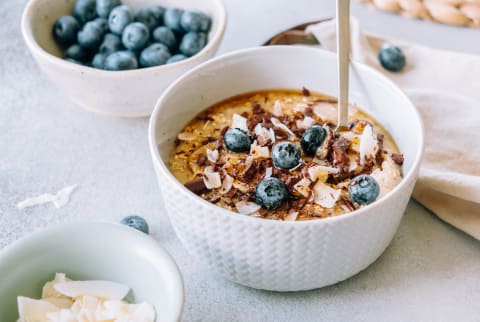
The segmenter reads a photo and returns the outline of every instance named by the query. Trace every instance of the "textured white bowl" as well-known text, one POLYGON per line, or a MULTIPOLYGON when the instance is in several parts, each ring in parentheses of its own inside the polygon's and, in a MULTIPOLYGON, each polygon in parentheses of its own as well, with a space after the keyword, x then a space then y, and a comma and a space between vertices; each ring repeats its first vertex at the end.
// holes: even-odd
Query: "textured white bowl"
POLYGON ((405 157, 403 180, 393 191, 379 201, 352 213, 336 217, 305 222, 285 222, 253 218, 228 211, 207 202, 189 191, 175 179, 167 167, 176 135, 196 114, 212 104, 236 94, 270 88, 300 88, 304 86, 315 91, 337 96, 336 61, 334 54, 319 49, 277 46, 272 47, 248 49, 219 57, 199 66, 179 79, 161 95, 151 118, 149 132, 150 148, 156 173, 168 214, 177 235, 191 254, 197 257, 214 271, 235 282, 255 288, 282 291, 308 290, 321 287, 341 281, 363 270, 380 256, 394 236, 413 189, 423 152, 423 129, 420 117, 415 108, 405 95, 391 82, 377 72, 365 66, 354 63, 351 70, 350 100, 357 103, 380 121, 393 136, 405 157))
POLYGON ((64 272, 69 277, 79 280, 106 280, 122 283, 130 287, 131 291, 127 297, 129 301, 135 302, 146 301, 154 305, 157 315, 156 322, 173 322, 180 321, 183 308, 184 294, 182 277, 175 263, 168 253, 159 246, 157 242, 150 237, 133 229, 119 224, 105 223, 70 223, 48 228, 34 233, 8 246, 0 251, 0 321, 5 322, 15 321, 18 317, 17 296, 21 295, 40 299, 43 284, 54 277, 55 272, 64 272))
POLYGON ((30 0, 24 11, 22 19, 22 34, 29 49, 40 67, 57 86, 76 104, 88 110, 107 115, 127 117, 137 117, 150 115, 159 96, 174 80, 193 67, 213 57, 219 46, 225 30, 227 17, 225 8, 222 0, 123 0, 122 3, 138 8, 154 5, 161 5, 189 9, 196 8, 209 14, 212 18, 212 26, 209 36, 208 44, 196 55, 186 60, 173 64, 141 69, 125 71, 106 71, 79 65, 65 61, 61 50, 54 40, 52 34, 52 26, 57 18, 66 14, 71 14, 75 0, 30 0))

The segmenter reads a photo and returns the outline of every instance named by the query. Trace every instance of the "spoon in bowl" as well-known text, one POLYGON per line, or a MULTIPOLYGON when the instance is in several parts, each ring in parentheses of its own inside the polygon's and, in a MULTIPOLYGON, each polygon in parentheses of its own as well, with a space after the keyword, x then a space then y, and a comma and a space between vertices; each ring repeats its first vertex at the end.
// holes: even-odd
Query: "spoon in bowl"
POLYGON ((337 12, 336 10, 337 18, 336 22, 337 36, 337 66, 339 91, 338 108, 338 119, 337 126, 335 130, 336 132, 348 129, 348 102, 349 80, 349 68, 350 62, 349 58, 350 54, 350 0, 337 0, 337 12))

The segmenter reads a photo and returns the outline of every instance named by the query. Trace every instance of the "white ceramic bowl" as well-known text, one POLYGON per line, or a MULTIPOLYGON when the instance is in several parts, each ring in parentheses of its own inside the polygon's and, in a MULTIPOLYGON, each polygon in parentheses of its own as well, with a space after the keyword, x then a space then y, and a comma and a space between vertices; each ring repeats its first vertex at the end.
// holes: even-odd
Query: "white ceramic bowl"
POLYGON ((135 8, 158 5, 189 9, 196 8, 209 14, 212 18, 212 25, 207 46, 196 55, 186 60, 173 64, 141 69, 125 71, 106 71, 79 65, 65 61, 61 50, 54 40, 52 34, 52 26, 57 18, 66 14, 71 14, 75 0, 30 0, 24 11, 22 19, 22 33, 28 47, 40 67, 57 86, 76 104, 86 109, 102 114, 115 116, 132 117, 146 116, 150 115, 158 97, 174 80, 194 66, 213 57, 219 46, 225 30, 227 17, 225 8, 222 0, 124 0, 121 2, 135 8))
POLYGON ((176 135, 198 112, 218 101, 240 93, 272 88, 294 88, 299 89, 303 86, 315 91, 337 96, 336 61, 334 54, 314 48, 276 46, 243 50, 214 59, 197 67, 179 79, 161 95, 151 118, 149 133, 150 148, 160 187, 169 217, 179 238, 190 253, 197 257, 214 271, 235 282, 255 288, 282 291, 308 290, 321 287, 341 281, 363 270, 380 256, 394 236, 413 189, 423 152, 423 131, 421 119, 415 108, 406 96, 391 82, 373 69, 354 63, 351 70, 350 100, 357 103, 380 121, 393 136, 405 157, 404 178, 396 188, 382 199, 355 212, 336 217, 304 222, 288 222, 267 220, 245 216, 225 210, 202 199, 189 191, 175 179, 167 167, 176 135))
POLYGON ((150 237, 133 229, 119 224, 103 223, 70 223, 48 228, 34 233, 8 246, 0 251, 0 317, 2 322, 15 321, 18 317, 16 301, 18 295, 40 298, 43 284, 54 277, 54 272, 64 272, 69 277, 80 280, 106 280, 122 283, 132 288, 127 299, 134 302, 146 301, 154 305, 157 315, 156 322, 172 322, 180 320, 183 308, 184 294, 182 277, 175 263, 168 253, 159 246, 157 242, 150 237))

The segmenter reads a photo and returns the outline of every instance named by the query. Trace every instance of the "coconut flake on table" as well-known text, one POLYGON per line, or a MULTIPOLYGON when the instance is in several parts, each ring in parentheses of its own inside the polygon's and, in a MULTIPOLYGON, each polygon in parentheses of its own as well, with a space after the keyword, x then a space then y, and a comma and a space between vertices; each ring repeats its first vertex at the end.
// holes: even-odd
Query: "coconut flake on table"
POLYGON ((367 159, 374 159, 378 149, 378 141, 371 125, 367 124, 364 129, 362 134, 360 138, 360 148, 359 146, 360 154, 360 161, 363 166, 367 161, 367 159))
POLYGON ((307 116, 302 120, 297 120, 296 123, 297 127, 303 129, 307 129, 311 127, 316 123, 315 119, 312 118, 308 116, 307 116))
POLYGON ((375 169, 370 175, 376 180, 380 187, 380 193, 378 198, 382 197, 392 190, 402 179, 400 168, 400 166, 396 164, 390 156, 386 156, 385 160, 382 162, 381 169, 379 168, 375 169))
POLYGON ((294 133, 284 124, 279 120, 276 118, 272 117, 271 120, 272 123, 274 127, 279 129, 287 133, 289 137, 290 138, 294 138, 296 137, 294 133))
POLYGON ((273 109, 273 113, 272 114, 277 117, 283 116, 283 107, 281 101, 277 100, 274 103, 273 109))
POLYGON ((306 178, 303 178, 293 186, 294 190, 298 192, 304 196, 304 197, 308 197, 309 196, 311 192, 311 188, 310 187, 311 182, 310 180, 306 178))
POLYGON ((327 185, 321 181, 317 181, 313 188, 314 202, 315 203, 325 208, 332 208, 337 201, 340 195, 341 190, 335 189, 327 185))
POLYGON ((219 173, 214 171, 213 167, 209 166, 210 167, 205 167, 203 180, 206 187, 208 189, 220 188, 222 185, 221 178, 219 173))
POLYGON ((218 160, 219 156, 219 151, 216 149, 212 150, 207 148, 206 151, 207 158, 211 163, 215 163, 218 160))
POLYGON ((251 144, 250 149, 250 155, 254 158, 269 158, 270 156, 270 151, 268 147, 267 146, 263 146, 263 147, 258 145, 256 140, 251 144))
POLYGON ((197 135, 195 133, 189 132, 181 132, 183 133, 179 133, 177 136, 178 139, 184 141, 192 141, 197 139, 197 135))
POLYGON ((232 119, 232 123, 231 128, 237 128, 242 130, 248 133, 249 132, 247 124, 247 119, 244 117, 238 114, 234 113, 232 119))
POLYGON ((336 105, 333 105, 329 103, 318 103, 313 106, 313 111, 316 115, 324 120, 326 120, 336 122, 337 120, 338 114, 336 105))
POLYGON ((226 174, 224 177, 222 184, 222 185, 220 188, 219 193, 223 195, 229 192, 231 189, 232 188, 234 179, 230 175, 226 174))
POLYGON ((235 204, 236 208, 238 213, 246 215, 249 215, 254 213, 261 209, 261 206, 253 202, 245 201, 240 201, 235 204))
POLYGON ((42 194, 38 196, 26 199, 16 204, 17 209, 22 209, 39 205, 49 203, 49 202, 53 203, 56 208, 61 208, 65 206, 69 201, 71 195, 78 186, 79 185, 75 184, 70 186, 65 187, 60 190, 55 194, 45 193, 47 194, 42 194))

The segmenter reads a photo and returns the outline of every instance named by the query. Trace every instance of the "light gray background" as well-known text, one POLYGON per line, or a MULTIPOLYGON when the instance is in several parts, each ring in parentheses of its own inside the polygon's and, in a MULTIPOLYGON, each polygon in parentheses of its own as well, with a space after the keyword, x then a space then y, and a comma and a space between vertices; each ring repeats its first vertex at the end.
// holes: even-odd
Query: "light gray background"
MULTIPOLYGON (((285 294, 259 291, 236 285, 214 275, 186 253, 172 231, 162 205, 147 146, 147 119, 117 119, 103 117, 78 109, 53 86, 38 69, 23 42, 20 32, 20 19, 25 0, 13 1, 1 0, 0 5, 0 117, 0 248, 34 230, 55 223, 95 219, 117 221, 127 214, 138 213, 149 220, 154 238, 171 252, 183 272, 186 288, 184 321, 480 321, 480 243, 442 222, 415 202, 411 201, 394 241, 381 258, 364 272, 340 284, 315 291, 285 294), (49 205, 18 211, 14 205, 26 197, 46 192, 55 192, 64 186, 76 183, 80 186, 66 207, 58 210, 49 205)), ((220 53, 260 44, 278 31, 302 22, 334 16, 334 0, 316 0, 290 1, 271 0, 251 1, 228 0, 229 23, 220 53)), ((367 31, 447 49, 480 54, 480 31, 409 20, 383 13, 355 4, 352 10, 367 31)))

